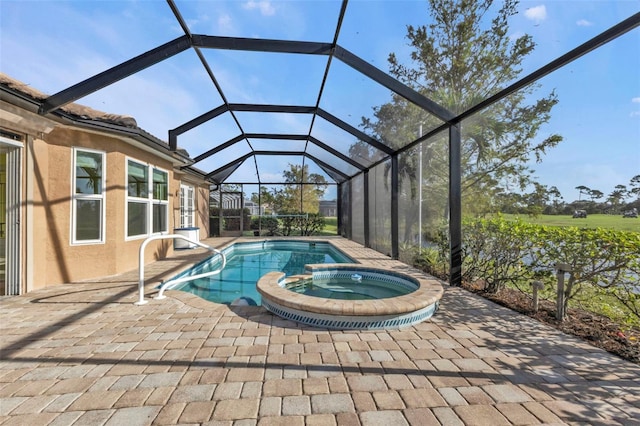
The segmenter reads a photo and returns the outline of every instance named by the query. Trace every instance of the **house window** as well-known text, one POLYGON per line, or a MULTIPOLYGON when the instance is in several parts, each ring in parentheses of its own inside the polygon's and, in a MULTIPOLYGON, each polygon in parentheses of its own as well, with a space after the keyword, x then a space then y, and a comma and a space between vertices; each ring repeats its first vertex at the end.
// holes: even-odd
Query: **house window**
POLYGON ((127 237, 134 237, 147 235, 151 233, 159 233, 168 231, 168 173, 149 165, 132 160, 127 160, 127 237))
POLYGON ((73 153, 74 160, 73 177, 74 184, 72 214, 72 243, 84 244, 89 243, 104 243, 105 185, 105 178, 104 173, 106 161, 104 152, 74 148, 73 153))
POLYGON ((165 232, 168 230, 168 173, 154 168, 152 173, 153 179, 153 193, 152 197, 153 207, 153 217, 152 221, 154 233, 165 232))
POLYGON ((194 189, 192 186, 181 184, 180 191, 180 228, 195 227, 195 220, 194 216, 195 212, 195 206, 194 189))

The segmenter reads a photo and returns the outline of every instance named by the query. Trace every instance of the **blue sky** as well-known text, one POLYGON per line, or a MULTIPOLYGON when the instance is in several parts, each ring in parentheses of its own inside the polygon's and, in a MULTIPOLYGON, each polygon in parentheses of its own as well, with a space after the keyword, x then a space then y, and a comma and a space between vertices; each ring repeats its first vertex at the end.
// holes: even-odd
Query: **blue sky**
MULTIPOLYGON (((541 183, 558 187, 567 202, 579 198, 575 186, 582 185, 610 194, 616 184, 625 184, 640 171, 640 28, 635 30, 540 81, 540 97, 555 89, 560 101, 538 138, 559 132, 565 140, 545 156, 541 164, 531 163, 541 183)), ((0 71, 48 94, 55 93, 183 34, 165 1, 0 1, 0 71)), ((103 111, 134 116, 141 128, 166 141, 167 131, 223 103, 192 49, 187 51, 77 101, 103 111)), ((340 1, 175 1, 193 33, 214 35, 331 42, 340 7, 340 1)), ((202 50, 230 102, 315 105, 326 62, 325 56, 202 50)), ((518 15, 512 18, 509 37, 531 34, 538 47, 523 65, 524 76, 640 10, 638 0, 521 1, 518 15)), ((419 25, 428 23, 427 6, 423 1, 350 1, 340 35, 338 44, 387 72, 387 54, 394 51, 402 61, 407 61, 406 24, 419 25)), ((372 108, 389 100, 389 92, 337 60, 333 60, 320 107, 357 127, 362 116, 371 117, 372 108)), ((193 157, 239 134, 239 129, 228 113, 182 136, 179 141, 193 157)), ((309 133, 310 115, 237 113, 245 132, 309 133)), ((311 134, 345 153, 353 137, 318 119, 311 134)), ((280 172, 296 159, 269 157, 258 160, 262 181, 279 180, 280 172)), ((208 172, 249 151, 244 141, 197 166, 208 172)), ((301 142, 253 141, 257 147, 302 150, 301 142)), ((234 175, 237 181, 254 179, 255 164, 247 161, 234 175)))

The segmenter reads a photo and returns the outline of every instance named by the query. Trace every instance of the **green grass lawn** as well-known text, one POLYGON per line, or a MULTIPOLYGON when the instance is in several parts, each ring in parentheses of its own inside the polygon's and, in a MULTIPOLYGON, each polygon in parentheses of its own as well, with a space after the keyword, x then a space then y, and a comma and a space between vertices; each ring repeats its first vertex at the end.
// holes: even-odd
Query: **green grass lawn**
POLYGON ((337 217, 325 217, 325 225, 323 229, 319 232, 319 235, 337 235, 337 217))
POLYGON ((518 218, 524 221, 535 224, 554 226, 566 227, 570 226, 586 228, 606 228, 624 231, 640 232, 640 218, 623 218, 622 215, 614 215, 596 214, 590 215, 586 218, 573 218, 569 215, 540 215, 536 217, 530 217, 527 215, 520 215, 504 214, 503 217, 508 220, 518 218))

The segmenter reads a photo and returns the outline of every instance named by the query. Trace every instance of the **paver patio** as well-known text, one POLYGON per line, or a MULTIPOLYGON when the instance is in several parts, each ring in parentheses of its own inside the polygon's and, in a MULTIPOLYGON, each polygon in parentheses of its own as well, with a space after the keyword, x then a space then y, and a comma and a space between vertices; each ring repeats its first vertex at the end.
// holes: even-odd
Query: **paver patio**
MULTIPOLYGON (((447 287, 439 310, 432 319, 412 327, 386 331, 332 331, 310 328, 274 316, 260 307, 230 307, 207 302, 187 293, 170 291, 166 300, 152 300, 144 306, 133 306, 137 298, 137 270, 126 274, 82 283, 67 284, 1 300, 0 425, 105 425, 186 424, 237 425, 429 425, 590 424, 623 425, 640 424, 640 367, 512 311, 457 288, 447 287)), ((206 253, 192 249, 148 266, 146 292, 152 296, 159 278, 174 274, 206 253)), ((405 270, 405 265, 345 239, 335 238, 333 242, 363 263, 405 270)), ((209 239, 207 243, 218 247, 229 239, 209 239)))

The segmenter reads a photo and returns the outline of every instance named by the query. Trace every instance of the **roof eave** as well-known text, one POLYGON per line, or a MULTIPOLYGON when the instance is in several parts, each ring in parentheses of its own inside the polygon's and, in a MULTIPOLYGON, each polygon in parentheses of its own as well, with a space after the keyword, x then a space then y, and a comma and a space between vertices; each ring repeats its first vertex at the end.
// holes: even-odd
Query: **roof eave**
MULTIPOLYGON (((77 127, 108 134, 125 140, 137 142, 152 152, 170 161, 176 166, 186 166, 193 164, 193 160, 179 151, 171 151, 169 145, 160 139, 138 127, 129 127, 101 120, 83 118, 77 117, 62 110, 57 110, 46 115, 46 117, 55 122, 65 125, 70 125, 77 127)), ((4 85, 0 85, 0 90, 2 100, 36 115, 43 102, 17 90, 13 89, 4 85)))

